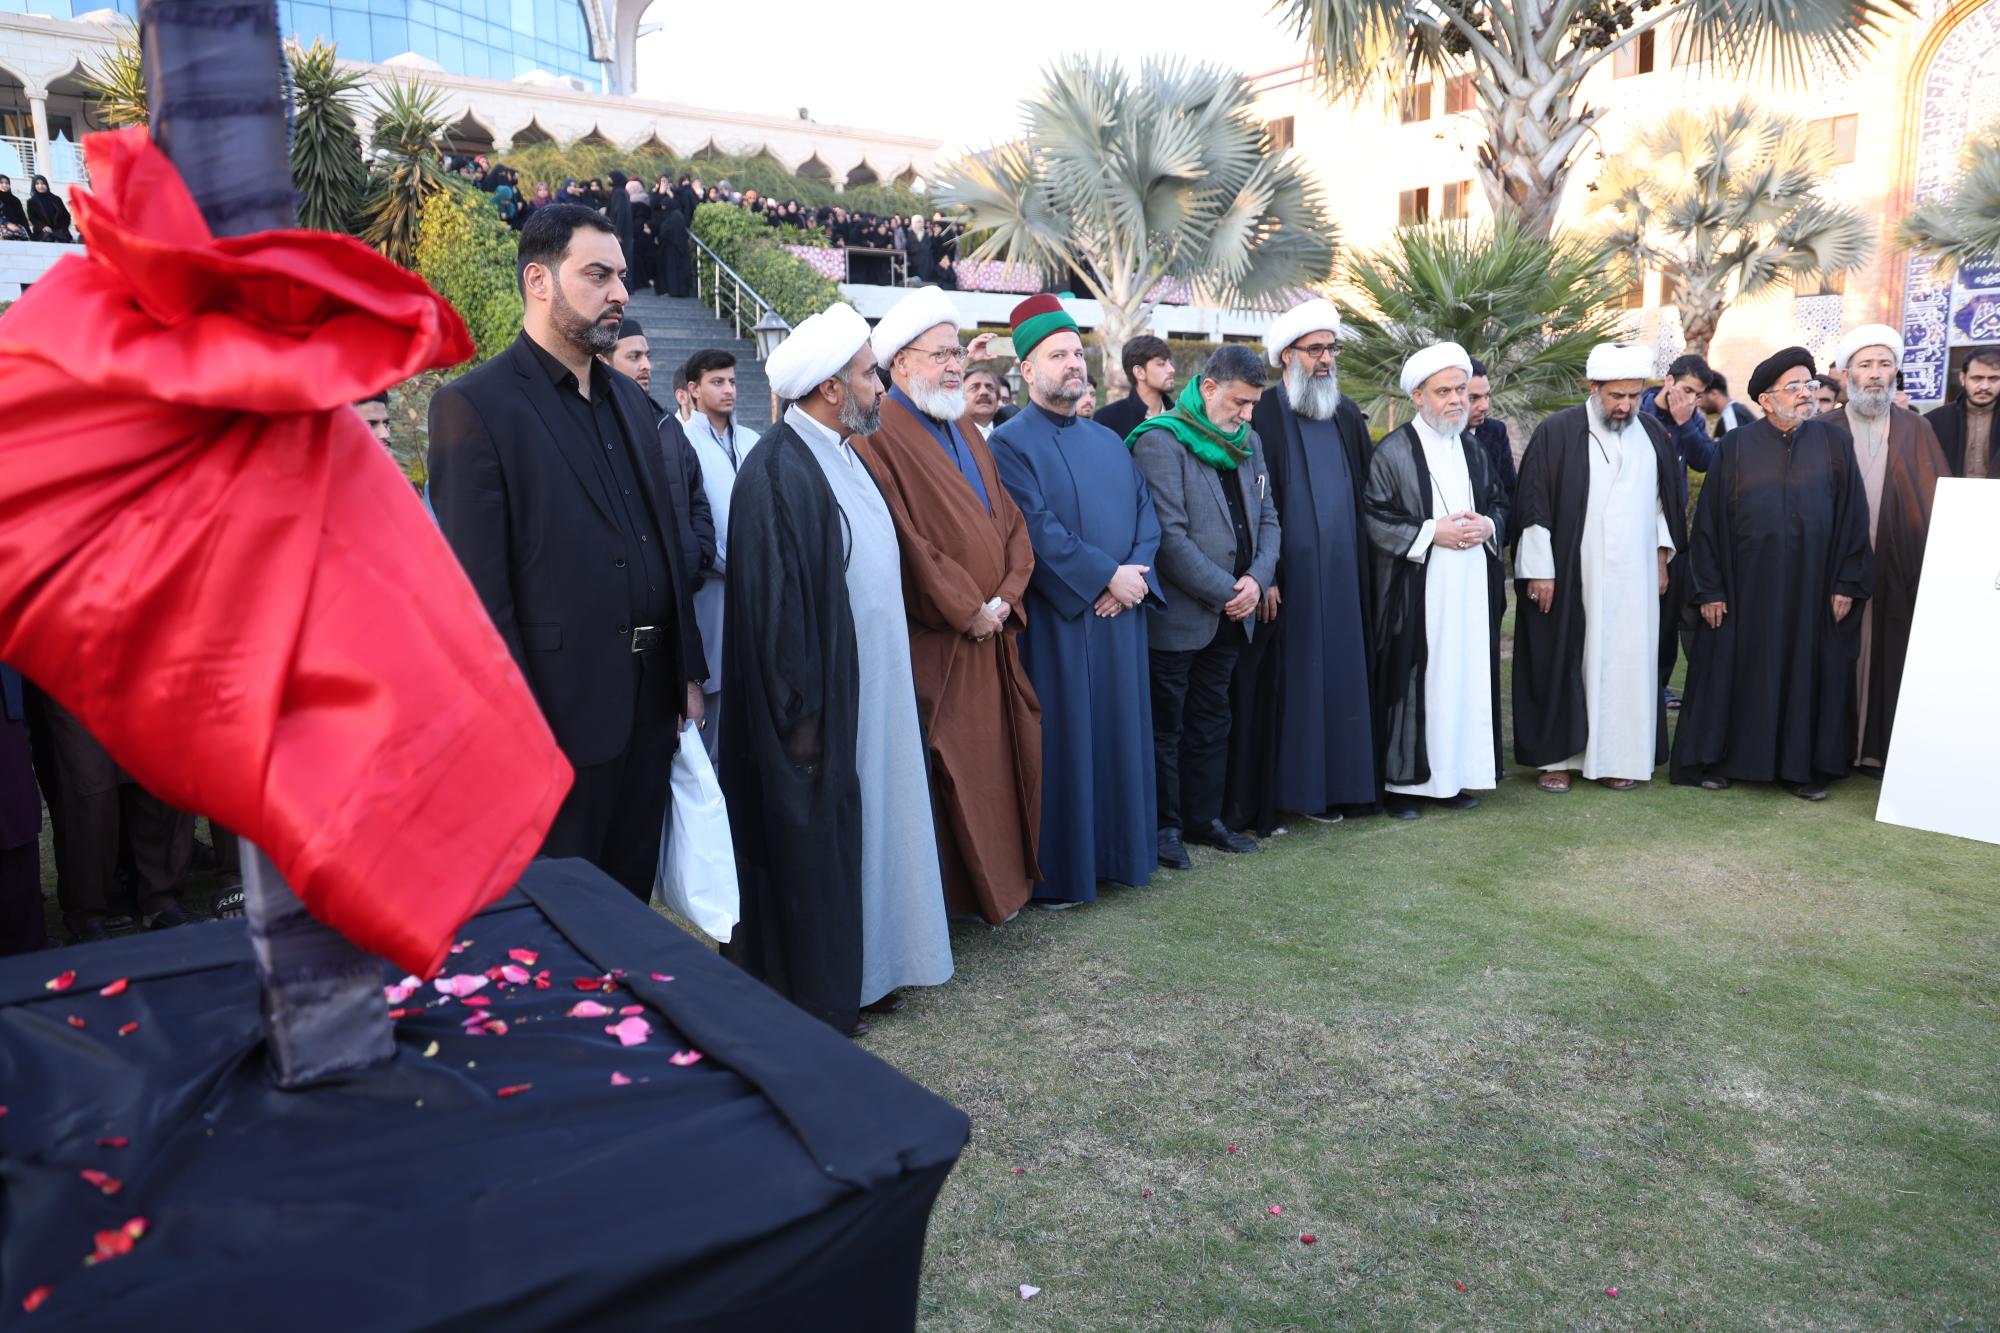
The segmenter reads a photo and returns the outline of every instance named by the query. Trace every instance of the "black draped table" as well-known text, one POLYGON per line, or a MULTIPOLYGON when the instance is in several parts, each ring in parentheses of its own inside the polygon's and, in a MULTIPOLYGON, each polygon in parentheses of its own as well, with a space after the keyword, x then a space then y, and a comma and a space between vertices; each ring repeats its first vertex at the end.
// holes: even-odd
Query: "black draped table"
POLYGON ((280 1092, 266 1075, 255 970, 241 923, 217 923, 0 961, 0 1327, 124 1330, 732 1330, 911 1328, 928 1211, 968 1135, 967 1118, 705 949, 582 862, 536 862, 509 896, 468 923, 442 978, 395 999, 396 1059, 304 1092, 280 1092))

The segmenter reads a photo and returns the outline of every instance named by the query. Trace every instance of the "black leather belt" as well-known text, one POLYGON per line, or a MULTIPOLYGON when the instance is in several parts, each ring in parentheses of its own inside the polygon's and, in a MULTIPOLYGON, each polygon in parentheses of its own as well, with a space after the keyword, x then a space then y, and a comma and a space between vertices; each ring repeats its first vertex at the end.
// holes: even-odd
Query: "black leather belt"
POLYGON ((631 651, 635 654, 645 654, 659 651, 666 646, 664 631, 661 627, 649 626, 640 626, 633 629, 631 651))

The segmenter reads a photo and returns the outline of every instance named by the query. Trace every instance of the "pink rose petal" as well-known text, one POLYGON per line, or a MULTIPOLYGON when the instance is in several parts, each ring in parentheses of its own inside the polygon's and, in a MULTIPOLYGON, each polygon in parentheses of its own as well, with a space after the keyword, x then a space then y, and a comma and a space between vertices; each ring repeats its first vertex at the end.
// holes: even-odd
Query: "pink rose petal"
POLYGON ((1269 1214, 1273 1216, 1278 1216, 1282 1214, 1282 1208, 1278 1205, 1271 1205, 1268 1210, 1269 1214))
POLYGON ((626 1086, 631 1084, 633 1080, 629 1077, 619 1072, 614 1071, 610 1077, 610 1082, 611 1086, 626 1086))
POLYGON ((1620 1293, 1620 1288, 1613 1286, 1606 1289, 1605 1295, 1612 1298, 1617 1298, 1620 1293))
POLYGON ((100 989, 99 994, 104 997, 114 997, 122 993, 127 989, 129 982, 127 978, 118 978, 100 989))
POLYGON ((526 968, 515 964, 506 964, 499 969, 502 977, 511 984, 524 985, 530 982, 532 977, 526 968))
POLYGON ((565 1015, 573 1018, 595 1018, 610 1015, 613 1011, 607 1006, 593 1000, 580 1000, 565 1015))
POLYGON ((622 1015, 628 1016, 633 1015, 645 1013, 645 1006, 638 1004, 634 1004, 621 1007, 618 1012, 622 1015))
POLYGON ((656 972, 650 974, 652 980, 663 982, 672 982, 675 978, 670 975, 666 975, 656 972))
POLYGON ((538 959, 538 952, 523 948, 517 948, 508 950, 508 957, 515 962, 528 966, 533 966, 538 959))
POLYGON ((1020 1297, 1023 1301, 1031 1299, 1041 1293, 1041 1288, 1027 1284, 1020 1284, 1018 1289, 1020 1297))
POLYGON ((485 976, 473 973, 437 978, 433 984, 440 993, 461 998, 471 995, 487 986, 489 981, 485 976))
POLYGON ((703 1057, 701 1052, 690 1050, 673 1053, 669 1058, 670 1063, 676 1066, 684 1067, 689 1066, 700 1061, 703 1057))
MULTIPOLYGON (((622 1019, 618 1024, 607 1026, 604 1030, 609 1034, 617 1037, 622 1045, 629 1046, 643 1043, 652 1032, 652 1026, 645 1018, 636 1016, 622 1019)), ((674 1056, 674 1063, 681 1063, 678 1058, 674 1056)))
POLYGON ((75 970, 68 970, 45 982, 44 986, 46 990, 59 992, 67 990, 75 983, 76 975, 75 970))
POLYGON ((385 1000, 392 1005, 401 1005, 410 998, 416 988, 410 985, 384 985, 385 1000))

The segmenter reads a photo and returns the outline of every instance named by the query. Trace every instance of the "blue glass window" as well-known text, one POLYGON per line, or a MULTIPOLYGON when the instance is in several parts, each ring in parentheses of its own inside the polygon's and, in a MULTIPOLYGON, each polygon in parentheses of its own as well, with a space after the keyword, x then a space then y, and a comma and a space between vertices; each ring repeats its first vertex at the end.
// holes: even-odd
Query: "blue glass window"
POLYGON ((332 35, 332 12, 325 4, 307 3, 302 0, 294 0, 290 5, 294 27, 290 30, 304 45, 310 45, 316 40, 324 38, 330 40, 332 35))
POLYGON ((337 49, 352 56, 356 53, 364 53, 361 58, 374 59, 368 18, 363 14, 358 14, 336 7, 332 14, 333 39, 337 49))
POLYGON ((401 54, 410 49, 408 26, 404 19, 378 16, 370 20, 373 47, 379 60, 401 54))

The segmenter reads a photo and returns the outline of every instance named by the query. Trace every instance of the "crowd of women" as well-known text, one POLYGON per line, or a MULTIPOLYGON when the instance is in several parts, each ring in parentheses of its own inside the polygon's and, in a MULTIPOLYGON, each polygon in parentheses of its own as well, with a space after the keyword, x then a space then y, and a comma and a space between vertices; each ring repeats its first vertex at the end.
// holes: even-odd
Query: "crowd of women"
POLYGON ((32 176, 30 193, 25 200, 15 193, 10 177, 0 174, 0 240, 31 240, 48 242, 69 243, 76 241, 71 215, 62 197, 54 192, 45 176, 32 176))

